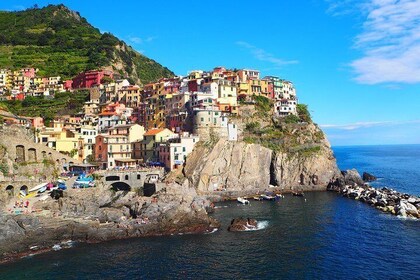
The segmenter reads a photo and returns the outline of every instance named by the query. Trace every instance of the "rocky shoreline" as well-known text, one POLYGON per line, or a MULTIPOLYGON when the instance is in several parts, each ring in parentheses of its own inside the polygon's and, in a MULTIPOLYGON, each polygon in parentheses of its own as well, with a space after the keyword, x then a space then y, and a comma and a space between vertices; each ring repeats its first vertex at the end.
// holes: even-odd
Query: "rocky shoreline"
MULTIPOLYGON (((327 190, 337 192, 346 197, 366 203, 384 212, 405 218, 408 217, 420 219, 420 197, 398 192, 392 189, 385 187, 377 189, 364 182, 357 171, 355 169, 351 170, 343 171, 343 177, 335 180, 328 185, 327 190)), ((365 178, 376 178, 369 174, 371 176, 364 176, 365 178)))
POLYGON ((219 223, 208 215, 211 210, 211 202, 203 197, 197 195, 193 188, 183 188, 179 185, 171 185, 150 198, 141 196, 134 192, 112 191, 103 187, 78 190, 70 190, 65 193, 64 197, 57 200, 49 199, 34 206, 40 210, 30 214, 11 215, 5 212, 0 212, 0 263, 9 262, 31 254, 36 254, 52 250, 54 245, 59 245, 66 241, 94 243, 117 239, 178 234, 190 234, 210 232, 219 227, 219 223))

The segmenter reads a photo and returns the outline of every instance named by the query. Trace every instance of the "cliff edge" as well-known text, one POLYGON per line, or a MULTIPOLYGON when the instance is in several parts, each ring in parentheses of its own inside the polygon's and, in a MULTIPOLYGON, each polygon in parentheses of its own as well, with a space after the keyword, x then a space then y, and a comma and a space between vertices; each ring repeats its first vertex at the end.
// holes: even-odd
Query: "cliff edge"
POLYGON ((330 180, 343 176, 337 166, 336 161, 328 141, 321 129, 308 118, 299 117, 274 118, 270 119, 269 115, 256 109, 247 108, 247 111, 242 111, 241 116, 232 120, 239 128, 239 136, 238 141, 229 141, 223 138, 211 137, 208 141, 200 143, 189 156, 183 170, 183 174, 196 189, 199 194, 210 194, 218 191, 251 193, 275 187, 280 191, 313 190, 325 190, 330 180))

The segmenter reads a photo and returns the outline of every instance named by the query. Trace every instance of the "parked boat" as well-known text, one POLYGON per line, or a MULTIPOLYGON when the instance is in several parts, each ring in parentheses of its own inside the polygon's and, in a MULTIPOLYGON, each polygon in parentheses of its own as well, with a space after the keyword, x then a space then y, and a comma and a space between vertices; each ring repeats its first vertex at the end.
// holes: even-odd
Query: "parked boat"
POLYGON ((254 196, 253 199, 257 201, 260 201, 264 199, 260 196, 254 196))
POLYGON ((262 199, 265 200, 275 200, 275 197, 271 195, 268 195, 265 194, 261 195, 262 199))
POLYGON ((249 200, 246 199, 241 197, 238 197, 237 200, 239 203, 245 204, 249 204, 249 200))
POLYGON ((39 190, 47 185, 47 183, 44 183, 40 184, 30 189, 29 188, 29 193, 32 192, 38 191, 39 190))
POLYGON ((280 194, 276 194, 275 197, 278 198, 284 198, 284 195, 280 194))

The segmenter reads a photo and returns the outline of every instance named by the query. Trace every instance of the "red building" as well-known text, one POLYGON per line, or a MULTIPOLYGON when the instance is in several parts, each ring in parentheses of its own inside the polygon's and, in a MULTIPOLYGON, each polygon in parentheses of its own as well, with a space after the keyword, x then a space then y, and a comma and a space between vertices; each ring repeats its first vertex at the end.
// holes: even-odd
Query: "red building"
POLYGON ((90 71, 82 72, 72 79, 73 83, 72 84, 72 89, 89 88, 101 84, 101 80, 105 77, 113 78, 113 72, 108 70, 92 70, 90 71))
POLYGON ((68 91, 72 89, 72 87, 73 81, 71 80, 66 80, 65 82, 64 80, 64 85, 63 85, 65 90, 69 90, 68 91))
POLYGON ((188 81, 188 91, 191 92, 197 92, 198 90, 198 85, 197 80, 192 80, 188 81))

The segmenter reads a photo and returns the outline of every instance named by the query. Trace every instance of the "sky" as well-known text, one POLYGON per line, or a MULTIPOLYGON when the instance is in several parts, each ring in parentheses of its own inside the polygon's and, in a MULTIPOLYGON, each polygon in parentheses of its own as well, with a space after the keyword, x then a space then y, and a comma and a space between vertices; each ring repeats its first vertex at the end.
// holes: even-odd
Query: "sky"
POLYGON ((251 1, 247 0, 238 1, 216 0, 210 2, 181 0, 175 1, 145 1, 127 0, 118 2, 109 0, 95 1, 75 0, 65 1, 0 0, 0 10, 22 10, 35 5, 42 6, 61 3, 78 12, 102 32, 111 32, 145 55, 157 61, 179 75, 184 75, 195 69, 210 70, 218 65, 230 68, 248 68, 260 70, 262 76, 273 75, 292 81, 295 85, 300 103, 308 104, 314 121, 325 131, 332 145, 420 144, 420 0, 340 0, 251 1))

